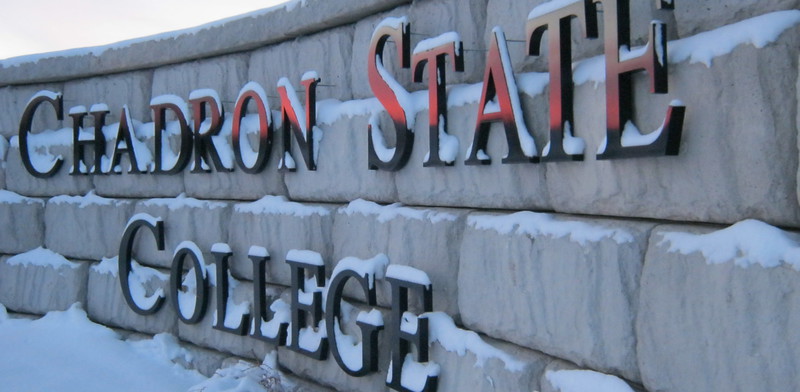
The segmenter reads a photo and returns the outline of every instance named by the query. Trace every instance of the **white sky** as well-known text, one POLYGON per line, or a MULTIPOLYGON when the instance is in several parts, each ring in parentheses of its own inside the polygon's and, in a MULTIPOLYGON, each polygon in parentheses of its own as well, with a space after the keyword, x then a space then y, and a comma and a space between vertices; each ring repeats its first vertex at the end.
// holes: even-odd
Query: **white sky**
POLYGON ((121 0, 0 0, 0 59, 23 55, 100 45, 191 27, 283 3, 289 0, 121 0))

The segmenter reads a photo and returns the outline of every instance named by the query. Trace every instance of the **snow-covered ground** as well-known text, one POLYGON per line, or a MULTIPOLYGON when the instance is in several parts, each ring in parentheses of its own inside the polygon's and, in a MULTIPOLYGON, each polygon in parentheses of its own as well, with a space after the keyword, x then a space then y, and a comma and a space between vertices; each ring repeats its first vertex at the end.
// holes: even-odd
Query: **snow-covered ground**
POLYGON ((4 306, 0 305, 0 388, 5 391, 118 392, 173 392, 177 391, 206 392, 254 392, 269 391, 271 385, 283 382, 280 373, 269 368, 269 363, 274 363, 274 356, 268 356, 265 365, 257 366, 242 361, 220 370, 211 378, 177 364, 175 360, 191 361, 191 353, 181 347, 174 335, 160 334, 148 339, 126 340, 117 332, 89 320, 79 303, 66 310, 51 312, 38 319, 10 317, 4 306))

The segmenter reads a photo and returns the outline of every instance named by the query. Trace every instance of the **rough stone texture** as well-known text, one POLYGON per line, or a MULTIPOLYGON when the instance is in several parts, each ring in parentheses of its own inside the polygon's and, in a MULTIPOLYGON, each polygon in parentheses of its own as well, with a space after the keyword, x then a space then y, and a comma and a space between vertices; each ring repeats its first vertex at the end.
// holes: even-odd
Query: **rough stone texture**
POLYGON ((288 208, 296 208, 290 212, 264 210, 257 212, 250 212, 247 204, 238 204, 234 206, 231 215, 228 241, 234 253, 230 263, 233 276, 253 280, 253 263, 248 257, 250 246, 258 246, 266 248, 271 256, 266 265, 267 270, 265 278, 267 282, 289 286, 291 285, 291 269, 285 261, 287 252, 293 249, 302 250, 310 250, 320 253, 328 267, 327 274, 331 273, 335 264, 331 256, 332 252, 331 235, 333 224, 332 207, 317 205, 307 205, 301 206, 284 202, 288 208))
MULTIPOLYGON (((88 300, 87 313, 92 320, 96 322, 117 327, 149 334, 168 333, 175 335, 177 331, 177 317, 167 297, 160 310, 156 314, 147 316, 138 315, 127 304, 123 296, 116 269, 112 272, 100 270, 96 265, 89 269, 88 286, 88 300)), ((164 276, 154 276, 145 283, 146 295, 151 296, 158 288, 162 289, 165 293, 169 291, 168 271, 160 271, 164 276)))
POLYGON ((298 92, 301 102, 305 101, 305 93, 300 91, 303 87, 300 83, 301 76, 308 71, 316 71, 321 79, 321 84, 317 89, 317 96, 319 100, 332 98, 342 100, 351 99, 351 75, 347 70, 351 69, 351 54, 353 47, 353 25, 348 25, 260 49, 252 52, 249 64, 249 80, 255 81, 261 84, 271 97, 269 99, 272 107, 280 111, 280 101, 276 89, 279 78, 286 77, 298 92))
POLYGON ((42 200, 29 198, 25 198, 16 202, 0 201, 0 237, 0 253, 11 254, 23 253, 27 251, 44 245, 45 231, 44 222, 45 204, 42 200))
MULTIPOLYGON (((274 345, 269 344, 246 335, 242 336, 214 329, 213 325, 216 319, 217 312, 216 307, 216 289, 215 285, 209 285, 209 295, 205 316, 196 324, 187 324, 178 320, 178 336, 183 340, 205 347, 239 356, 263 361, 266 354, 275 349, 274 345)), ((245 302, 252 304, 253 292, 252 283, 240 282, 235 287, 229 286, 229 290, 233 293, 228 302, 238 304, 245 302)), ((278 297, 279 290, 269 287, 267 300, 268 304, 278 297)))
MULTIPOLYGON (((378 371, 363 377, 356 378, 349 375, 339 367, 332 354, 328 353, 326 360, 318 361, 291 350, 284 346, 278 347, 278 364, 300 377, 310 379, 339 391, 377 391, 390 390, 384 386, 390 357, 389 340, 386 336, 386 332, 380 332, 378 340, 378 371)), ((360 333, 355 323, 358 312, 362 310, 369 311, 367 307, 354 306, 349 308, 350 312, 343 316, 344 332, 349 335, 354 335, 359 339, 360 333)), ((383 315, 385 322, 389 321, 389 313, 384 309, 378 309, 383 315)), ((346 307, 342 307, 345 312, 346 307)))
MULTIPOLYGON (((143 122, 151 121, 151 112, 149 108, 153 78, 153 71, 141 71, 69 81, 64 84, 64 105, 65 117, 71 107, 81 105, 88 108, 97 103, 106 103, 111 113, 106 120, 107 124, 119 121, 122 108, 127 105, 133 119, 143 122)), ((71 119, 67 119, 65 126, 71 126, 71 119)), ((87 120, 87 124, 92 122, 87 120)))
POLYGON ((20 194, 31 196, 53 196, 65 194, 74 195, 84 195, 92 188, 91 178, 87 176, 74 176, 68 175, 72 165, 72 145, 56 145, 48 148, 50 154, 63 157, 63 163, 60 169, 52 178, 40 178, 32 176, 23 166, 18 145, 12 144, 9 150, 6 165, 6 188, 20 194))
POLYGON ((92 203, 89 198, 79 197, 58 197, 48 201, 45 211, 45 243, 47 248, 68 257, 96 260, 117 255, 119 250, 120 241, 128 220, 132 214, 134 204, 130 201, 109 199, 102 202, 108 204, 92 203))
MULTIPOLYGON (((797 111, 797 93, 786 86, 795 86, 797 74, 790 72, 774 72, 779 69, 797 69, 798 57, 796 51, 800 38, 796 27, 784 33, 777 42, 761 49, 747 45, 738 47, 729 55, 717 57, 710 69, 701 64, 672 64, 670 76, 670 86, 683 86, 667 96, 654 96, 646 93, 646 81, 642 75, 637 76, 635 96, 644 98, 637 102, 637 124, 642 130, 656 129, 664 117, 669 100, 679 97, 688 107, 679 157, 673 157, 596 161, 593 153, 584 162, 548 164, 547 181, 553 207, 556 211, 607 215, 649 217, 663 219, 729 223, 748 218, 755 218, 779 225, 797 226, 800 221, 800 209, 796 200, 797 148, 796 117, 785 115, 797 111), (777 162, 763 157, 781 157, 777 162), (725 115, 710 115, 724 110, 725 115)), ((596 89, 588 83, 577 87, 576 95, 576 134, 587 139, 587 151, 595 151, 605 134, 603 121, 605 109, 603 85, 596 89)))
MULTIPOLYGON (((559 230, 560 225, 571 225, 568 234, 579 238, 561 237, 522 229, 534 221, 524 217, 514 220, 514 226, 508 221, 505 235, 498 229, 482 226, 474 221, 493 217, 471 215, 462 241, 458 286, 472 288, 459 290, 459 301, 463 322, 469 328, 593 368, 639 380, 639 374, 636 359, 634 327, 639 280, 650 224, 560 216, 542 226, 542 230, 559 230), (604 234, 598 237, 580 239, 581 234, 591 230, 614 230, 616 239, 604 234)), ((493 218, 513 219, 513 215, 493 218)))
POLYGON ((780 10, 800 9, 800 0, 773 0, 756 2, 744 0, 697 0, 692 2, 683 1, 677 2, 674 11, 680 36, 683 37, 716 28, 758 15, 780 10))
MULTIPOLYGON (((399 200, 410 205, 464 206, 469 207, 526 209, 551 209, 546 182, 546 166, 541 164, 505 164, 501 162, 508 150, 503 124, 492 124, 486 153, 493 159, 491 165, 481 166, 465 166, 467 151, 473 142, 478 108, 477 104, 473 103, 462 106, 451 107, 448 112, 448 133, 459 138, 458 155, 453 167, 422 167, 429 150, 429 126, 427 110, 418 114, 415 129, 415 144, 408 165, 394 174, 399 200)), ((533 133, 538 148, 544 148, 546 124, 546 96, 531 97, 520 95, 526 112, 526 124, 533 133)))
POLYGON ((309 200, 325 202, 345 202, 359 198, 387 202, 398 200, 392 173, 368 170, 367 130, 369 117, 361 115, 351 117, 341 115, 334 123, 320 124, 319 128, 324 132, 319 147, 319 156, 317 162, 317 171, 308 171, 297 146, 293 143, 293 155, 297 165, 297 172, 285 174, 285 181, 291 198, 297 200, 309 200))
POLYGON ((157 68, 154 72, 152 84, 152 96, 154 97, 165 94, 177 95, 187 101, 191 92, 198 89, 209 88, 214 89, 219 95, 228 111, 232 111, 240 89, 248 81, 247 76, 249 54, 238 54, 222 57, 218 57, 157 68))
POLYGON ((663 233, 670 232, 709 233, 711 228, 669 225, 656 227, 652 235, 642 276, 637 332, 639 360, 643 381, 649 391, 727 390, 795 390, 800 388, 800 378, 794 370, 798 365, 800 338, 796 332, 800 323, 798 315, 788 310, 800 307, 800 273, 786 263, 770 269, 755 265, 744 268, 735 264, 733 260, 711 265, 699 251, 687 255, 670 251, 671 243, 663 241, 663 233))
POLYGON ((469 351, 462 353, 447 351, 438 343, 431 344, 431 360, 441 367, 438 390, 447 391, 539 391, 539 377, 551 359, 545 355, 485 337, 482 337, 485 342, 513 357, 518 368, 510 367, 500 359, 494 358, 486 360, 482 364, 475 354, 469 351))
MULTIPOLYGON (((39 85, 17 86, 7 86, 0 89, 0 134, 9 139, 13 136, 18 135, 20 118, 30 98, 38 92, 42 90, 47 90, 55 92, 63 92, 63 84, 41 84, 39 85)), ((33 130, 50 129, 57 129, 63 127, 62 122, 57 120, 52 109, 44 105, 34 117, 33 130)), ((65 115, 65 119, 68 120, 65 124, 69 125, 71 120, 65 115)), ((65 109, 68 110, 67 103, 65 103, 65 109)))
POLYGON ((85 302, 87 298, 87 276, 88 262, 71 262, 57 265, 13 264, 8 263, 9 257, 2 257, 0 261, 0 302, 12 311, 28 313, 42 314, 55 310, 65 310, 75 302, 85 302))
POLYGON ((133 249, 136 259, 142 263, 165 268, 171 268, 174 253, 180 243, 184 241, 192 241, 200 248, 207 263, 213 262, 214 258, 210 252, 213 244, 225 242, 228 237, 228 227, 231 208, 228 203, 202 201, 183 197, 145 200, 137 202, 134 209, 135 214, 146 213, 154 217, 161 217, 164 222, 165 247, 164 251, 158 251, 153 235, 146 231, 141 231, 138 235, 133 249))
POLYGON ((5 174, 6 168, 5 163, 0 163, 0 189, 6 189, 5 182, 5 174))
MULTIPOLYGON (((370 259, 381 253, 388 256, 390 264, 410 266, 426 272, 433 285, 433 308, 458 318, 458 291, 459 249, 467 210, 439 209, 430 210, 402 208, 409 212, 387 220, 385 216, 379 215, 374 212, 349 212, 342 208, 336 213, 332 238, 335 264, 345 257, 355 257, 363 259, 370 259)), ((391 288, 388 281, 378 280, 376 284, 378 304, 387 307, 391 306, 391 288)), ((363 293, 357 285, 351 283, 345 293, 354 298, 363 298, 363 293)), ((382 207, 385 213, 392 214, 396 207, 382 207)))
POLYGON ((37 58, 38 61, 19 59, 5 63, 0 76, 0 85, 15 84, 28 84, 40 81, 63 80, 108 73, 115 73, 137 69, 143 69, 225 54, 235 53, 252 49, 352 23, 372 14, 410 2, 410 0, 367 0, 355 2, 332 2, 324 0, 311 0, 299 6, 294 4, 259 15, 254 15, 198 28, 191 29, 148 41, 111 46, 96 54, 90 51, 66 57, 64 52, 57 52, 46 58, 37 58))

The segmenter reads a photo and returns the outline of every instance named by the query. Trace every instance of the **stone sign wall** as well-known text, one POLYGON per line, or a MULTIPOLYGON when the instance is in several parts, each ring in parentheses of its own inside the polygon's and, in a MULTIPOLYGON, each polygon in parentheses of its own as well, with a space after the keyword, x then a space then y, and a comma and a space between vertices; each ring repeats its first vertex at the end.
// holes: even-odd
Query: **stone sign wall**
MULTIPOLYGON (((525 44, 527 15, 546 0, 303 0, 265 12, 184 32, 101 48, 0 61, 0 302, 14 313, 42 314, 81 302, 92 320, 115 328, 149 334, 169 332, 200 353, 197 368, 211 373, 227 355, 259 361, 277 351, 277 364, 309 390, 387 391, 387 377, 392 378, 390 324, 395 322, 392 277, 424 275, 432 289, 432 310, 413 293, 402 329, 427 319, 429 358, 414 374, 438 375, 439 391, 567 391, 558 376, 580 370, 614 376, 639 391, 800 390, 800 233, 798 138, 800 118, 800 0, 676 0, 672 11, 654 1, 631 1, 632 52, 646 43, 651 19, 667 23, 669 93, 650 95, 647 73, 632 75, 636 125, 644 135, 660 127, 669 103, 679 99, 686 108, 679 155, 602 161, 595 154, 607 133, 603 34, 592 40, 583 38, 578 20, 573 20, 574 136, 586 141, 583 161, 503 164, 508 148, 502 123, 492 124, 485 153, 494 158, 489 165, 465 165, 474 136, 490 40, 497 25, 504 30, 524 120, 541 154, 550 140, 548 55, 530 56, 525 44), (452 72, 448 62, 447 131, 457 150, 452 166, 423 167, 429 156, 427 79, 413 83, 412 71, 398 65, 396 42, 389 40, 383 62, 411 101, 414 142, 407 165, 397 171, 368 170, 369 125, 380 128, 388 146, 396 144, 391 121, 368 83, 369 44, 377 26, 391 17, 407 17, 412 45, 454 30, 463 42, 464 72, 452 72), (284 345, 214 329, 219 314, 216 285, 228 278, 227 318, 256 313, 254 288, 263 287, 267 329, 289 321, 294 296, 291 261, 311 262, 320 257, 326 275, 304 282, 304 290, 321 292, 326 301, 335 272, 354 266, 370 271, 376 294, 374 306, 356 282, 347 283, 334 338, 343 354, 365 344, 359 323, 377 311, 386 324, 378 339, 376 370, 358 378, 346 373, 330 354, 321 362, 284 345), (70 174, 74 158, 72 113, 107 107, 105 158, 113 156, 120 123, 130 122, 140 166, 151 171, 156 152, 151 101, 162 96, 186 106, 200 89, 214 89, 222 105, 226 123, 214 141, 225 169, 206 161, 210 173, 187 168, 175 174, 131 173, 127 154, 120 163, 120 174, 70 174), (197 325, 181 321, 169 301, 155 315, 139 315, 128 306, 120 286, 120 242, 129 223, 141 216, 163 220, 164 250, 159 251, 151 234, 137 234, 129 283, 139 301, 170 290, 170 270, 176 250, 196 246, 208 267, 208 310, 197 325), (250 175, 234 164, 231 120, 237 98, 250 81, 262 86, 275 125, 272 152, 263 171, 250 175), (304 103, 301 75, 317 72, 317 170, 307 169, 298 142, 290 140, 297 171, 279 171, 285 160, 279 85, 286 77, 304 103), (26 145, 34 159, 46 164, 59 157, 65 162, 55 176, 39 179, 26 170, 20 151, 20 119, 30 99, 42 90, 62 94, 63 120, 46 104, 38 109, 26 145), (229 246, 229 276, 216 275, 214 251, 229 246), (270 254, 262 278, 253 270, 253 255, 270 254)), ((178 154, 180 142, 175 115, 168 115, 166 154, 178 154)), ((256 105, 250 103, 241 129, 255 147, 256 105)), ((189 273, 180 284, 191 294, 199 288, 189 273)), ((325 324, 304 331, 326 337, 325 324)), ((93 133, 91 114, 80 132, 93 133)), ((425 350, 415 346, 410 359, 425 350)))

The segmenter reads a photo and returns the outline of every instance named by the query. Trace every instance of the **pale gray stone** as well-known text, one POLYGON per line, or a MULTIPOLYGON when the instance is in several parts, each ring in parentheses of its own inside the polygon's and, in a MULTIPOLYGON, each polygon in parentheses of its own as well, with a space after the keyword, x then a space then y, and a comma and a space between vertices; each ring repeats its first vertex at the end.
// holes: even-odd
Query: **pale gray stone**
POLYGON ((45 243, 47 248, 68 257, 93 260, 98 260, 104 257, 112 257, 119 253, 120 242, 128 220, 132 214, 134 202, 123 200, 94 198, 90 196, 84 197, 61 196, 50 199, 45 209, 45 243))
POLYGON ((774 72, 780 69, 798 69, 796 49, 800 40, 796 27, 781 36, 776 42, 759 50, 749 45, 739 46, 731 54, 715 58, 711 69, 702 64, 672 64, 670 74, 671 93, 665 96, 648 95, 646 75, 636 75, 635 84, 637 119, 637 126, 644 132, 658 128, 663 120, 670 100, 678 98, 687 106, 680 156, 674 157, 596 161, 594 153, 605 135, 604 116, 604 87, 594 88, 590 82, 577 87, 576 94, 576 135, 586 139, 588 155, 584 162, 547 164, 547 183, 555 211, 616 216, 631 216, 690 221, 729 223, 748 218, 760 219, 774 224, 796 226, 800 220, 800 209, 794 196, 797 191, 797 130, 795 117, 786 114, 796 110, 797 92, 787 87, 796 85, 796 72, 774 72), (727 82, 734 77, 737 83, 727 82))
POLYGON ((146 213, 154 217, 161 217, 164 222, 165 249, 161 251, 157 250, 154 236, 148 232, 143 231, 138 234, 133 250, 136 258, 142 263, 165 268, 171 268, 174 252, 183 241, 193 241, 203 253, 206 262, 211 263, 214 259, 210 252, 213 244, 225 242, 228 237, 228 229, 231 210, 229 202, 205 201, 183 197, 177 198, 162 198, 143 200, 136 203, 134 213, 146 213))
MULTIPOLYGON (((20 86, 7 86, 0 88, 0 134, 8 139, 14 136, 18 135, 20 121, 24 110, 30 98, 40 91, 45 90, 56 92, 63 92, 63 84, 57 83, 51 84, 43 84, 20 86)), ((31 128, 36 132, 43 129, 58 129, 64 126, 71 126, 71 121, 67 116, 66 112, 64 114, 65 122, 58 121, 52 108, 48 105, 42 105, 34 117, 34 121, 31 128)), ((68 102, 65 102, 64 109, 68 111, 68 102)))
MULTIPOLYGON (((65 118, 70 108, 80 105, 90 109, 93 104, 102 103, 107 104, 110 112, 106 120, 107 124, 119 121, 122 107, 126 105, 132 118, 143 122, 151 121, 151 112, 149 108, 153 75, 153 71, 138 71, 69 81, 64 84, 64 101, 65 118)), ((73 125, 70 118, 67 126, 73 125)), ((88 118, 87 125, 92 122, 88 118)))
POLYGON ((713 29, 759 15, 781 10, 795 10, 800 8, 800 0, 772 0, 755 2, 744 0, 698 0, 696 1, 677 1, 674 10, 679 32, 682 37, 713 29))
POLYGON ((397 192, 393 179, 393 173, 368 170, 367 134, 369 115, 350 116, 342 115, 329 122, 320 121, 319 127, 323 133, 322 139, 319 144, 319 154, 316 171, 309 171, 306 167, 296 143, 292 142, 293 156, 297 165, 296 172, 286 174, 284 178, 291 199, 341 203, 361 198, 382 202, 397 201, 397 192))
POLYGON ((470 351, 462 353, 447 350, 438 343, 431 344, 431 360, 439 365, 441 369, 438 384, 438 391, 539 391, 539 377, 547 365, 552 359, 543 354, 489 338, 481 335, 485 343, 501 351, 510 358, 508 363, 499 358, 483 358, 470 351))
MULTIPOLYGON (((459 250, 467 211, 452 209, 427 209, 389 206, 383 207, 363 201, 358 203, 370 205, 375 208, 370 210, 358 207, 356 203, 338 210, 335 217, 332 237, 333 247, 333 258, 336 263, 347 257, 356 257, 362 259, 370 259, 380 254, 388 255, 389 265, 401 265, 413 267, 425 272, 431 280, 433 288, 433 308, 458 318, 458 290, 459 250)), ((390 283, 379 279, 376 283, 377 298, 380 306, 390 307, 392 302, 390 283)), ((348 296, 364 299, 360 286, 352 284, 346 292, 348 296)), ((411 298, 415 301, 419 298, 411 298)))
POLYGON ((14 197, 0 201, 0 234, 0 253, 11 254, 22 253, 44 245, 45 233, 44 221, 45 207, 44 201, 37 199, 22 197, 18 199, 14 197))
MULTIPOLYGON (((92 189, 91 177, 79 175, 70 175, 69 172, 72 167, 72 149, 71 145, 54 145, 46 148, 52 156, 61 156, 63 160, 61 168, 54 176, 47 178, 38 178, 28 172, 21 161, 19 146, 13 143, 9 149, 6 164, 6 188, 17 193, 32 196, 40 196, 47 197, 65 194, 74 195, 83 195, 92 189)), ((37 152, 43 152, 44 149, 36 149, 37 152)))
POLYGON ((714 230, 708 227, 667 225, 657 227, 652 234, 642 276, 637 332, 639 362, 645 387, 650 391, 729 390, 795 390, 800 388, 800 378, 795 371, 800 357, 800 338, 796 332, 800 324, 800 318, 790 310, 800 307, 799 272, 781 260, 781 265, 770 268, 754 265, 743 267, 733 260, 712 263, 700 251, 687 254, 671 250, 672 242, 664 241, 664 234, 670 232, 705 234, 714 230))
POLYGON ((0 163, 0 189, 6 189, 5 182, 5 174, 6 168, 5 163, 0 163))
MULTIPOLYGON (((96 264, 89 268, 87 304, 87 313, 92 320, 99 323, 149 334, 168 333, 175 335, 177 331, 177 317, 167 297, 158 312, 152 315, 145 316, 135 313, 128 305, 123 296, 119 280, 116 258, 104 262, 113 264, 108 268, 98 268, 103 264, 96 264)), ((151 275, 144 285, 147 296, 152 296, 159 288, 166 294, 169 290, 168 270, 159 270, 151 275)))
POLYGON ((475 213, 468 218, 468 225, 461 243, 459 279, 459 303, 463 322, 468 328, 586 366, 635 380, 640 379, 636 358, 634 326, 641 268, 651 224, 634 222, 592 219, 555 215, 552 220, 545 215, 488 215, 475 213))
POLYGON ((352 95, 350 91, 352 74, 347 71, 351 69, 353 42, 353 25, 348 25, 263 48, 251 53, 248 79, 260 83, 270 95, 270 107, 280 111, 280 101, 276 90, 278 81, 283 77, 287 78, 297 91, 300 102, 305 102, 305 93, 300 81, 303 74, 308 71, 316 71, 322 80, 317 88, 317 99, 321 100, 330 98, 342 100, 350 99, 352 95))
MULTIPOLYGON (((448 111, 448 133, 458 138, 458 154, 453 167, 422 167, 429 150, 429 126, 427 110, 418 114, 415 129, 415 144, 408 165, 394 174, 399 200, 410 205, 464 206, 469 207, 520 209, 551 209, 550 198, 546 184, 546 165, 532 163, 512 164, 503 164, 502 160, 508 150, 503 124, 492 124, 486 152, 492 159, 491 165, 467 166, 464 163, 474 138, 479 105, 472 103, 461 106, 450 107, 448 111)), ((543 148, 547 130, 546 123, 546 96, 531 97, 521 93, 521 102, 526 112, 525 121, 539 149, 543 148)))
POLYGON ((0 259, 0 302, 10 310, 19 312, 41 314, 57 310, 65 310, 76 302, 86 302, 87 296, 88 262, 74 262, 64 259, 62 263, 41 264, 29 259, 34 256, 22 254, 14 257, 24 259, 22 263, 9 263, 10 257, 4 257, 0 259))
POLYGON ((154 72, 152 86, 152 97, 168 94, 179 96, 188 103, 190 93, 195 90, 209 88, 215 90, 219 95, 225 108, 232 111, 240 89, 248 80, 247 74, 249 54, 238 54, 221 57, 217 57, 156 68, 154 72))
POLYGON ((253 262, 247 257, 251 246, 265 247, 269 253, 270 259, 266 265, 266 282, 291 286, 291 267, 285 262, 287 254, 290 250, 311 250, 320 254, 328 267, 327 274, 332 271, 334 263, 331 257, 332 252, 331 235, 333 224, 332 207, 312 204, 300 204, 276 198, 270 204, 262 209, 257 206, 267 199, 251 203, 235 204, 231 213, 228 241, 235 255, 231 258, 231 269, 234 276, 253 280, 253 262))
MULTIPOLYGON (((230 353, 242 357, 263 361, 266 354, 274 350, 275 346, 257 339, 253 338, 248 335, 241 336, 228 332, 217 330, 213 328, 217 316, 216 299, 216 287, 209 283, 208 300, 205 316, 196 324, 188 324, 181 321, 178 322, 178 336, 183 340, 218 351, 230 353)), ((234 284, 230 281, 229 292, 233 294, 228 298, 228 304, 234 304, 249 303, 252 312, 253 283, 241 282, 234 284)), ((272 288, 268 288, 267 306, 278 296, 279 290, 272 288)), ((209 268, 215 268, 211 264, 209 268)))

